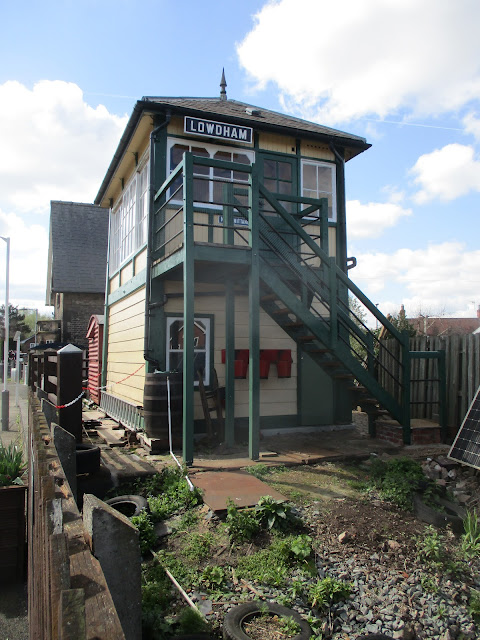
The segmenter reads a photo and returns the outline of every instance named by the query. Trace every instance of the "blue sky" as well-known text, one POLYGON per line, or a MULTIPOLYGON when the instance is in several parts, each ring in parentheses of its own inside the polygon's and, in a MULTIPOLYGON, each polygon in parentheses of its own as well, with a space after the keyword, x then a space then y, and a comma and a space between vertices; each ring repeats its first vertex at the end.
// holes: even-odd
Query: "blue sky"
MULTIPOLYGON (((44 307, 50 200, 93 201, 135 101, 145 95, 174 96, 218 96, 221 71, 225 67, 228 97, 312 120, 366 137, 372 148, 346 164, 348 255, 357 257, 358 265, 349 275, 384 312, 396 312, 403 302, 408 315, 474 316, 480 301, 480 250, 477 230, 480 199, 480 43, 477 32, 480 21, 479 0, 250 0, 177 0, 144 0, 141 4, 130 0, 25 1, 21 4, 3 3, 0 9, 0 235, 11 236, 10 298, 14 305, 44 307)), ((4 269, 0 269, 0 298, 4 296, 4 269)), ((0 264, 4 264, 4 245, 0 242, 0 264)))

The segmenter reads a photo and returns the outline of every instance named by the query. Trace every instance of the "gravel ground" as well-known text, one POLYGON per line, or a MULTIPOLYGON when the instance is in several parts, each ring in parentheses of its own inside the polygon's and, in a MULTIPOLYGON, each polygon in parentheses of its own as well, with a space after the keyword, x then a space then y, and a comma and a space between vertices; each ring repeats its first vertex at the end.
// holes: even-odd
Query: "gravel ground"
POLYGON ((0 585, 0 638, 3 640, 28 640, 27 600, 26 585, 21 584, 0 585))

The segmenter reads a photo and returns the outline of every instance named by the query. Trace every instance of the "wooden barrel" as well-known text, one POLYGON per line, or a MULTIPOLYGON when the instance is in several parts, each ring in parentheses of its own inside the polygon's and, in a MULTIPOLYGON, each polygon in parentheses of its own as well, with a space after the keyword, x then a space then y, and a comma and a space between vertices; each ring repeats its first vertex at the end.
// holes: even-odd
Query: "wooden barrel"
POLYGON ((179 372, 159 372, 146 374, 144 390, 144 422, 146 434, 154 443, 156 450, 169 450, 168 393, 167 386, 167 377, 170 382, 170 406, 172 430, 172 447, 178 447, 182 445, 183 420, 183 374, 179 372))

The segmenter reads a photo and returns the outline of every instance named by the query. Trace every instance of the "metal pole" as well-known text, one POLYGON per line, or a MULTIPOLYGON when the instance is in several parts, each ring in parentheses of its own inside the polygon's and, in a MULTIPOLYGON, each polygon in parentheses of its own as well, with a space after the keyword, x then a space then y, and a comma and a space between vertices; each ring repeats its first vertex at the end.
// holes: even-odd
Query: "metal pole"
POLYGON ((15 403, 18 408, 19 405, 19 392, 20 370, 20 345, 21 335, 20 331, 15 332, 16 348, 16 364, 15 387, 15 403))
POLYGON ((10 237, 0 237, 7 243, 6 260, 5 300, 5 308, 4 321, 5 327, 4 350, 4 380, 2 396, 2 431, 8 431, 9 427, 9 393, 7 389, 8 364, 9 344, 9 273, 10 251, 10 237))

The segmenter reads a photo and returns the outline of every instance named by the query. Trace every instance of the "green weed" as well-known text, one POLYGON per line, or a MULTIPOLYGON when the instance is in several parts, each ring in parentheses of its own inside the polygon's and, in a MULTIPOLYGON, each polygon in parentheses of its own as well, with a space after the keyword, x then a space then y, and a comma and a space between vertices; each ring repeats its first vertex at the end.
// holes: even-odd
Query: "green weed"
POLYGON ((146 511, 142 511, 138 516, 133 516, 131 519, 132 524, 138 529, 139 533, 140 552, 144 554, 155 545, 157 538, 154 529, 154 525, 150 516, 146 511))
POLYGON ((464 529, 464 533, 461 539, 461 550, 466 558, 472 558, 480 555, 480 522, 476 510, 472 511, 468 511, 465 519, 463 523, 464 529))
POLYGON ((422 488, 425 489, 428 485, 430 481, 425 477, 421 466, 418 462, 406 457, 402 457, 387 461, 387 462, 377 459, 373 461, 370 467, 370 474, 368 486, 379 491, 382 498, 406 510, 412 510, 413 506, 413 495, 422 488))
POLYGON ((251 540, 260 531, 260 526, 256 511, 253 509, 238 509, 231 499, 227 499, 227 511, 226 522, 231 542, 241 542, 251 540))
POLYGON ((334 578, 327 577, 308 587, 308 601, 311 606, 321 609, 328 607, 335 603, 348 598, 351 592, 351 585, 337 580, 334 578))
POLYGON ((292 512, 292 507, 284 502, 285 501, 275 499, 268 495, 260 498, 255 508, 260 525, 266 525, 270 529, 284 530, 293 525, 296 521, 296 519, 292 512))
POLYGON ((270 474, 270 467, 263 463, 259 463, 254 465, 246 467, 246 471, 251 475, 259 479, 263 479, 270 474))
POLYGON ((471 588, 469 600, 469 605, 468 609, 470 614, 476 623, 480 623, 480 591, 471 588))
POLYGON ((220 566, 208 565, 204 569, 201 575, 200 580, 201 584, 205 586, 206 588, 219 589, 225 584, 226 580, 224 569, 220 566))

